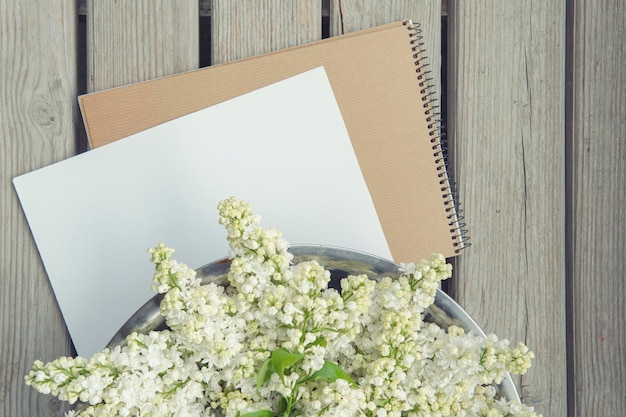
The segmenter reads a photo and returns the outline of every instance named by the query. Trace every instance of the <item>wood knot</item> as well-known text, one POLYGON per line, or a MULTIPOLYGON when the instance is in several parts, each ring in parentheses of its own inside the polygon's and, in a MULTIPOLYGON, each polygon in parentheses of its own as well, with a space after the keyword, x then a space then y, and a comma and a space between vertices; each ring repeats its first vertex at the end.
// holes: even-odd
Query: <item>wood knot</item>
POLYGON ((30 109, 31 116, 35 123, 43 127, 47 127, 54 124, 57 118, 56 111, 54 107, 46 97, 42 96, 36 96, 31 104, 30 109))

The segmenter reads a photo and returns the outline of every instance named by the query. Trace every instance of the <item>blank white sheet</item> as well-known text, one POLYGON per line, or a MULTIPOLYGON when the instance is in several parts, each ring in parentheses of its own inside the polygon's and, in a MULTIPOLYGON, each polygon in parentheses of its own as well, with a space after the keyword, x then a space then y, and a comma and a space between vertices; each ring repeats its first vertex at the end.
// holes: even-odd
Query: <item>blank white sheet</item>
POLYGON ((217 202, 231 196, 250 202, 256 212, 262 215, 262 226, 279 228, 292 244, 321 244, 352 248, 391 259, 391 255, 324 69, 320 67, 261 89, 150 129, 113 143, 15 178, 15 187, 69 331, 79 355, 89 356, 101 350, 125 321, 153 295, 150 286, 153 268, 146 250, 161 242, 176 249, 174 258, 196 268, 227 255, 226 233, 218 223, 217 202))

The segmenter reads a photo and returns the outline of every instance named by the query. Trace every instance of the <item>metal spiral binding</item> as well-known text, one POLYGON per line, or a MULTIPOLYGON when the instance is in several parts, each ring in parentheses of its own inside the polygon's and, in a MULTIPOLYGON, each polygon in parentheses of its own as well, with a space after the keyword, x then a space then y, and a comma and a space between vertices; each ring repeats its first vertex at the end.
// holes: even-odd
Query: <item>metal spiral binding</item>
POLYGON ((443 199, 451 234, 454 241, 455 253, 459 253, 465 248, 470 247, 468 232, 465 228, 466 224, 462 222, 463 218, 456 187, 449 170, 449 164, 446 135, 443 130, 439 106, 435 104, 438 100, 436 91, 432 91, 433 85, 432 71, 428 70, 429 63, 425 62, 424 47, 421 25, 408 20, 403 22, 409 31, 409 36, 415 62, 417 78, 420 87, 421 101, 425 112, 428 129, 437 171, 443 199))

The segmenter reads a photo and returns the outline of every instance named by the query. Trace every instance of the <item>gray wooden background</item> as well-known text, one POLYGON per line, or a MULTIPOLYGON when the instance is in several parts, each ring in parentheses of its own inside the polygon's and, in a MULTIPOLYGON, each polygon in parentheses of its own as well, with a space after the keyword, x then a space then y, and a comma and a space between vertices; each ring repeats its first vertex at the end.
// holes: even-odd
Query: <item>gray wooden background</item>
POLYGON ((65 406, 24 386, 23 377, 35 359, 50 360, 73 352, 68 335, 10 180, 16 176, 71 156, 86 148, 76 95, 263 53, 405 18, 422 23, 433 67, 440 75, 453 170, 473 245, 455 261, 455 276, 449 291, 485 330, 513 340, 524 340, 537 355, 532 369, 516 382, 524 401, 548 417, 622 416, 626 407, 626 189, 626 4, 616 1, 568 0, 454 0, 373 1, 359 0, 235 0, 39 1, 0 0, 0 215, 2 231, 0 249, 0 416, 61 416, 65 406))

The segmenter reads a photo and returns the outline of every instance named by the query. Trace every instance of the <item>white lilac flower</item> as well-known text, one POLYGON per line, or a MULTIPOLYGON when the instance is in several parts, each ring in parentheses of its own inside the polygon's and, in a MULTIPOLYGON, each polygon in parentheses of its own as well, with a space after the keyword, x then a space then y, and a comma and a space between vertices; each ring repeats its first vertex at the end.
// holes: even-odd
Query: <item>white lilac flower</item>
POLYGON ((376 282, 365 275, 347 276, 340 281, 341 292, 328 287, 331 273, 314 260, 293 265, 289 245, 278 230, 261 228, 260 219, 248 203, 230 198, 219 203, 220 223, 226 228, 231 260, 227 287, 202 283, 188 266, 171 258, 174 251, 161 243, 148 251, 155 266, 152 289, 164 295, 159 309, 169 329, 142 334, 129 334, 124 345, 104 350, 90 358, 59 358, 46 364, 36 360, 25 382, 43 393, 52 394, 65 401, 83 403, 82 408, 68 412, 67 417, 134 416, 223 416, 227 417, 302 416, 378 417, 465 416, 536 416, 531 407, 497 398, 495 386, 507 372, 522 374, 529 368, 533 355, 521 342, 511 349, 507 340, 491 335, 485 339, 455 326, 445 328, 424 321, 425 311, 432 305, 440 281, 451 276, 451 267, 440 254, 425 261, 401 264, 399 278, 383 277, 376 282))

